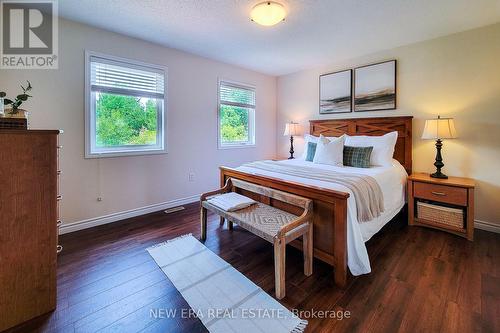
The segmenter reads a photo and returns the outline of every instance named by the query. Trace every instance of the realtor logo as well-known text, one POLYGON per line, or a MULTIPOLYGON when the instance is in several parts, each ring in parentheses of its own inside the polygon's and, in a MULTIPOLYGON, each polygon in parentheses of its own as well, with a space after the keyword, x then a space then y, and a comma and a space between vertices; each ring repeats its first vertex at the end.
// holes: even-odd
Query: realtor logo
POLYGON ((57 0, 0 0, 1 34, 0 32, 1 44, 0 55, 1 57, 0 68, 7 69, 58 69, 58 31, 57 0))

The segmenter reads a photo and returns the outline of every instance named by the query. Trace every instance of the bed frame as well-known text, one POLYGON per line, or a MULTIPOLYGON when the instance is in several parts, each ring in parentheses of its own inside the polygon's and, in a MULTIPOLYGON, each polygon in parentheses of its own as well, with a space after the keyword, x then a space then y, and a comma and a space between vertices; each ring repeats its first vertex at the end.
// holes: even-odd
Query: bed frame
MULTIPOLYGON (((347 262, 347 205, 348 193, 311 186, 272 177, 251 173, 242 172, 235 169, 221 166, 220 171, 221 188, 229 177, 239 179, 302 196, 313 200, 314 211, 313 215, 314 233, 314 256, 319 259, 333 266, 335 283, 341 287, 346 287, 348 275, 347 262)), ((343 134, 356 135, 382 135, 394 131, 399 131, 394 156, 405 168, 407 172, 411 175, 412 161, 412 116, 398 117, 362 118, 346 119, 310 120, 310 134, 317 136, 321 134, 325 136, 339 136, 343 134)), ((250 192, 241 191, 241 193, 261 202, 298 215, 302 213, 295 207, 284 202, 263 196, 257 196, 250 192)), ((290 243, 301 250, 302 244, 298 240, 290 243)))

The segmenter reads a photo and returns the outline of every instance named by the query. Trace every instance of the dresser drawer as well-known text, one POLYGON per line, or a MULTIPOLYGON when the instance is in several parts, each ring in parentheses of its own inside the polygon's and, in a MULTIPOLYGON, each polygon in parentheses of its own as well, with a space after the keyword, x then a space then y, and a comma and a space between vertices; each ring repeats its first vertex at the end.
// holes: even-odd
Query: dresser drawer
POLYGON ((458 205, 463 206, 467 206, 467 188, 446 186, 442 185, 432 184, 420 182, 414 182, 414 197, 446 203, 458 205))

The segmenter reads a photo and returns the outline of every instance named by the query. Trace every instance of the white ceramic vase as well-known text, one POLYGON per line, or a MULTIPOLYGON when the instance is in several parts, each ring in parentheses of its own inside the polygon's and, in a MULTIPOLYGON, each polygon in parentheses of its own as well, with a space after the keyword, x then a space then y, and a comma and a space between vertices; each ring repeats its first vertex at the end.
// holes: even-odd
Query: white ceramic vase
POLYGON ((3 117, 5 114, 4 102, 4 98, 2 97, 0 97, 0 117, 3 117))

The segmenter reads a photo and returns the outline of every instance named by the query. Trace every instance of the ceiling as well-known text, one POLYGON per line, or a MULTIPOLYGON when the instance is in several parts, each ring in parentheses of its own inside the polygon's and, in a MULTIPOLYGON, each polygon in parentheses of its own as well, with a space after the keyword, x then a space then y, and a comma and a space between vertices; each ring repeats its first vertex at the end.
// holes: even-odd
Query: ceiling
POLYGON ((490 24, 500 21, 500 0, 275 0, 285 5, 288 13, 286 20, 273 27, 260 26, 249 20, 249 13, 253 5, 262 1, 230 0, 64 0, 59 2, 59 12, 62 17, 210 58, 273 75, 281 75, 378 51, 433 38, 490 24))

